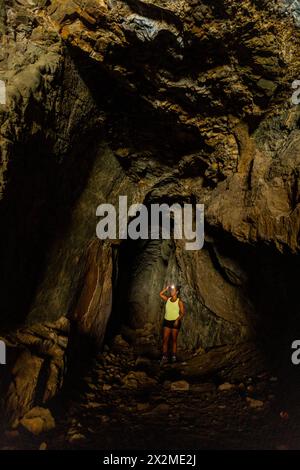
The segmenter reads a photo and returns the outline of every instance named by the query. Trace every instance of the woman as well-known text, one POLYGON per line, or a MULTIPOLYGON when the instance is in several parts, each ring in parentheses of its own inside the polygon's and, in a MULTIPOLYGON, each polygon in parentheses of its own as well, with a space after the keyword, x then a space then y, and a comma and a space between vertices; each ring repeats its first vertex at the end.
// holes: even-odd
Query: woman
POLYGON ((166 302, 164 319, 163 324, 163 353, 161 361, 161 364, 168 362, 168 345, 170 337, 171 335, 172 339, 172 352, 171 361, 175 363, 177 359, 176 355, 177 349, 177 339, 181 325, 182 319, 185 313, 184 304, 178 296, 179 294, 179 288, 173 285, 165 287, 159 294, 162 299, 166 302), (171 295, 169 297, 166 293, 169 291, 171 295))

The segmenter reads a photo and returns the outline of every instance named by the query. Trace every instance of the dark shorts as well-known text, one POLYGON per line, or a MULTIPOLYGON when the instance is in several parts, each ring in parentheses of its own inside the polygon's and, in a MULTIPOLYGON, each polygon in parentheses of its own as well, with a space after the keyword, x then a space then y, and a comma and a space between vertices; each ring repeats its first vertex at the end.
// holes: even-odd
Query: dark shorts
POLYGON ((177 329, 179 330, 181 326, 181 320, 179 320, 178 325, 179 326, 174 326, 174 324, 176 320, 171 321, 169 320, 164 319, 163 322, 163 327, 165 327, 173 329, 177 329))

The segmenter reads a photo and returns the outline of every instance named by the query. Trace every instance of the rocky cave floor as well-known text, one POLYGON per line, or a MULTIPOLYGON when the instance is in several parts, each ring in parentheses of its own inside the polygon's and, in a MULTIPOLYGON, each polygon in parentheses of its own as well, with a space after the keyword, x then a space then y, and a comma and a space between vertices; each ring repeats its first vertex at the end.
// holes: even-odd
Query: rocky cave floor
POLYGON ((200 348, 192 353, 180 350, 177 363, 159 366, 159 351, 149 329, 140 330, 144 334, 133 343, 127 342, 128 336, 119 334, 91 361, 84 360, 78 370, 85 366, 85 372, 76 383, 70 382, 62 397, 49 407, 55 419, 55 427, 50 431, 36 436, 20 426, 16 429, 6 429, 2 435, 1 449, 134 449, 138 450, 215 449, 296 449, 300 447, 300 411, 297 405, 298 388, 282 375, 275 373, 250 342, 234 346, 223 346, 206 351, 200 348))

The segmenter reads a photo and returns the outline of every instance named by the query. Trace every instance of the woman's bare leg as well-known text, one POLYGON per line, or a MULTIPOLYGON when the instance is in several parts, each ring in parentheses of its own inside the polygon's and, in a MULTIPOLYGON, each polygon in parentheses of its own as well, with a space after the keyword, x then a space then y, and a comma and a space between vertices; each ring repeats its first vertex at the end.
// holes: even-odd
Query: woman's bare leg
POLYGON ((173 355, 176 355, 177 349, 177 336, 178 338, 179 329, 172 329, 172 351, 173 355))
POLYGON ((167 327, 164 327, 163 332, 163 355, 167 356, 168 352, 168 345, 171 332, 171 329, 167 327))

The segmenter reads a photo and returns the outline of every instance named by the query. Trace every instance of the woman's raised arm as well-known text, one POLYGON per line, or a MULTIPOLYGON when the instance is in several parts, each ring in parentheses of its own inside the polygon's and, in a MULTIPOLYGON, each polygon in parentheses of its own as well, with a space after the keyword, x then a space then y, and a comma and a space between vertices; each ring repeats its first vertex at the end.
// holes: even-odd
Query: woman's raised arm
POLYGON ((161 298, 165 301, 169 300, 168 299, 168 298, 165 294, 169 288, 169 286, 166 286, 159 294, 161 298))

